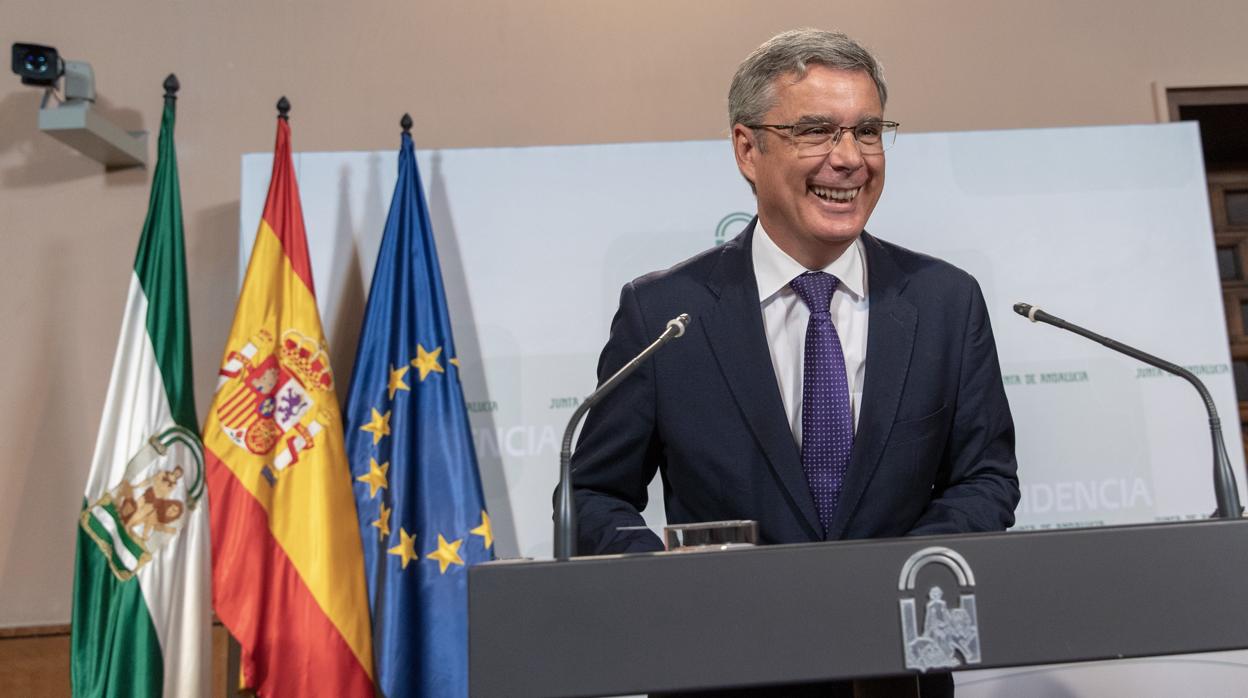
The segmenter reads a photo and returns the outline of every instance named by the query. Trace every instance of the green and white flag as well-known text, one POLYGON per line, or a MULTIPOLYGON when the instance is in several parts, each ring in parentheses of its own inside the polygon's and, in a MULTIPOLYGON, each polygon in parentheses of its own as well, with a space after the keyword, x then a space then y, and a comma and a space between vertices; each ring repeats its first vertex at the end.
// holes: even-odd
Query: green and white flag
POLYGON ((205 491, 203 459, 194 402, 181 203, 174 142, 176 78, 169 77, 159 139, 158 156, 148 209, 131 278, 123 322, 78 529, 72 624, 72 680, 74 696, 203 696, 209 694, 211 678, 211 578, 208 503, 205 491))

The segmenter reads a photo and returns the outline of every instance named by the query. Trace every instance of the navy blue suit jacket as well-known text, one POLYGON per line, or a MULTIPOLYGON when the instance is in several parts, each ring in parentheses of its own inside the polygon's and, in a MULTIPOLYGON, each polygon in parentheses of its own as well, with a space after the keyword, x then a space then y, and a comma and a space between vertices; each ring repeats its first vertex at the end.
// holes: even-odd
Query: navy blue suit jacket
POLYGON ((590 411, 573 459, 573 482, 578 514, 578 555, 661 550, 661 542, 650 530, 616 530, 645 525, 639 513, 647 504, 647 485, 657 472, 663 479, 667 520, 672 524, 734 519, 756 519, 762 543, 775 543, 1001 530, 1011 525, 1018 498, 1013 428, 984 301, 976 280, 952 265, 863 234, 870 304, 864 388, 853 452, 837 512, 829 531, 822 531, 782 401, 766 341, 751 253, 753 222, 739 237, 665 271, 649 274, 625 285, 597 371, 602 382, 662 332, 668 319, 685 312, 693 318, 685 336, 669 344, 590 411))

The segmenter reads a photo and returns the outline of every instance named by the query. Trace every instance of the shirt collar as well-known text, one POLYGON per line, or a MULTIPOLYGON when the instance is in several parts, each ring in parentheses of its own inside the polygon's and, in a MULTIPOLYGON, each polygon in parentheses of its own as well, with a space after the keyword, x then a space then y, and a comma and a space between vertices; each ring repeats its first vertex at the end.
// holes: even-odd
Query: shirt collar
POLYGON ((839 288, 844 290, 860 301, 866 296, 866 267, 860 235, 836 260, 820 270, 808 270, 781 249, 766 232, 760 220, 756 224, 755 232, 752 239, 751 252, 761 304, 787 288, 791 280, 808 271, 823 271, 833 275, 839 280, 839 288))

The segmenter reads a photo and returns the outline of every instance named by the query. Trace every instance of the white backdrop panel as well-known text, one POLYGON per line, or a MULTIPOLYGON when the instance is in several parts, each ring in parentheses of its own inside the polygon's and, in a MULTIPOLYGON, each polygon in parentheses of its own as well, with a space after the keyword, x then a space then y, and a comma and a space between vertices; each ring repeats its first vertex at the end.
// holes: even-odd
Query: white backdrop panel
MULTIPOLYGON (((1021 300, 1201 372, 1227 425, 1227 447, 1237 473, 1243 473, 1243 457, 1197 128, 1192 123, 1147 126, 903 135, 888 153, 888 185, 868 229, 882 238, 947 259, 978 277, 988 303, 1018 436, 1022 497, 1016 529, 1118 524, 1205 517, 1213 508, 1210 443, 1202 404, 1188 385, 1075 336, 1024 321, 1010 310, 1021 300)), ((593 389, 595 367, 622 284, 648 271, 664 268, 737 233, 754 210, 753 195, 737 173, 727 141, 421 151, 418 158, 434 223, 486 493, 501 556, 551 555, 551 493, 556 479, 559 439, 576 400, 593 389)), ((321 310, 340 380, 344 387, 395 177, 396 152, 302 153, 295 158, 321 310)), ((268 153, 243 156, 240 217, 240 284, 263 206, 272 159, 268 153)), ((1049 689, 1069 679, 1071 691, 1090 680, 1084 671, 1045 673, 1049 689)), ((646 519, 659 527, 663 519, 656 481, 646 519)), ((978 684, 986 692, 998 685, 988 673, 978 684)))

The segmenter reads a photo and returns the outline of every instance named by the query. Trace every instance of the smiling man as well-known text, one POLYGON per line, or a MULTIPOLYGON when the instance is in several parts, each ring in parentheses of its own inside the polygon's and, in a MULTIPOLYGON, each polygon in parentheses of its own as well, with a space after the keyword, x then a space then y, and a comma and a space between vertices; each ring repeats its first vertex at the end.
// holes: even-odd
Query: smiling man
POLYGON ((858 239, 883 190, 885 171, 884 149, 895 136, 897 123, 883 121, 883 92, 868 72, 830 67, 816 63, 805 67, 804 75, 794 72, 777 76, 757 95, 738 95, 733 104, 733 142, 739 167, 758 195, 758 217, 766 222, 769 237, 789 256, 809 269, 821 269, 837 259, 858 239), (767 97, 771 107, 760 115, 758 97, 767 97), (766 138, 762 132, 767 130, 779 138, 766 138), (776 147, 768 147, 773 140, 780 140, 776 147))
MULTIPOLYGON (((885 151, 894 141, 898 124, 885 118, 886 89, 879 64, 868 51, 842 34, 806 29, 779 34, 755 50, 738 69, 728 93, 732 142, 739 170, 757 194, 758 216, 737 238, 668 269, 627 283, 598 367, 604 381, 658 335, 671 317, 687 312, 694 320, 685 336, 659 352, 589 413, 573 462, 573 484, 578 510, 578 554, 661 551, 662 543, 641 519, 649 482, 660 473, 668 522, 687 523, 735 519, 756 519, 763 544, 1003 530, 1011 525, 1018 498, 1013 428, 984 301, 976 280, 948 263, 885 242, 864 232, 885 185, 885 151)), ((952 693, 948 674, 921 679, 924 696, 952 693)), ((848 688, 808 687, 815 696, 848 688)), ((787 686, 778 695, 797 695, 799 687, 787 686)))

